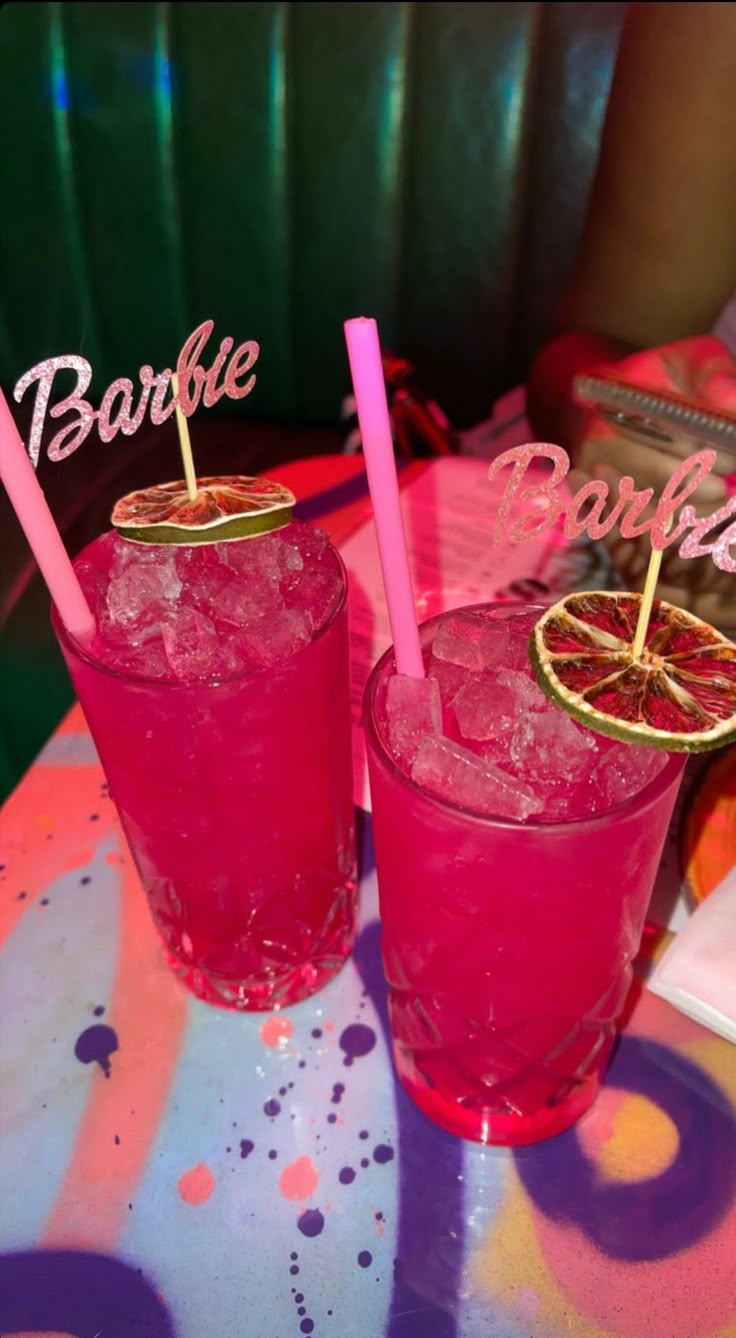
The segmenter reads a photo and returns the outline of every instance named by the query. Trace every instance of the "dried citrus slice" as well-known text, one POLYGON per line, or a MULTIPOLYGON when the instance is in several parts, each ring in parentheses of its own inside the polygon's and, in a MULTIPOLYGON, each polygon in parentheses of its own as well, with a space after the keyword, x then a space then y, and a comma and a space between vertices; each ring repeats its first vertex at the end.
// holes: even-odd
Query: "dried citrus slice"
POLYGON ((112 513, 111 522, 124 538, 141 543, 190 545, 253 537, 289 525, 296 499, 289 489, 267 478, 243 476, 200 477, 197 481, 198 492, 194 500, 189 499, 184 480, 157 485, 130 493, 117 502, 112 513))
POLYGON ((559 706, 596 732, 634 743, 659 747, 671 751, 698 752, 716 748, 736 739, 736 646, 712 627, 677 606, 654 600, 642 658, 635 662, 631 651, 641 599, 640 594, 609 592, 586 592, 569 595, 547 610, 535 626, 530 643, 530 657, 539 685, 559 706))

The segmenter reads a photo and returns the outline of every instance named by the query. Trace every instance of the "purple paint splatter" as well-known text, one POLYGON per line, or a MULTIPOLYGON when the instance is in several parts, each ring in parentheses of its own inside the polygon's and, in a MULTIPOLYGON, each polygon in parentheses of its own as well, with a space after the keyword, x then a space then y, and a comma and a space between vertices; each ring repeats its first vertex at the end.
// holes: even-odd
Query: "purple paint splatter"
POLYGON ((372 1254, 366 1250, 362 1250, 357 1257, 357 1261, 360 1267, 364 1269, 370 1267, 372 1260, 372 1254))
POLYGON ((341 1102, 342 1096, 345 1090, 345 1085, 341 1083, 334 1083, 332 1091, 331 1102, 334 1104, 338 1104, 341 1102))
POLYGON ((320 1235, 324 1227, 324 1218, 322 1213, 317 1209, 307 1209, 300 1216, 297 1223, 299 1231, 305 1236, 310 1238, 320 1235))
POLYGON ((74 1052, 77 1059, 85 1065, 96 1061, 99 1065, 108 1079, 111 1071, 110 1057, 119 1047, 117 1034, 111 1027, 100 1024, 96 1024, 84 1030, 79 1036, 76 1042, 74 1052))
POLYGON ((254 1144, 251 1140, 243 1139, 240 1142, 240 1156, 243 1160, 250 1155, 254 1148, 254 1144))
POLYGON ((383 1164, 390 1162, 394 1157, 394 1150, 390 1145, 382 1144, 378 1144, 373 1151, 373 1157, 376 1163, 383 1164))
POLYGON ((353 1182, 356 1177, 356 1172, 351 1166, 343 1166, 339 1173, 339 1179, 340 1183, 347 1185, 353 1182))
POLYGON ((281 1111, 281 1105, 279 1101, 274 1098, 272 1098, 265 1103, 263 1109, 265 1114, 274 1119, 281 1111))
POLYGON ((363 1024, 355 1023, 344 1029, 339 1038, 339 1044, 345 1055, 344 1062, 346 1066, 351 1066, 355 1059, 363 1057, 372 1051, 376 1043, 376 1035, 373 1029, 363 1024))
POLYGON ((55 1333, 144 1335, 148 1338, 172 1338, 174 1327, 167 1310, 142 1271, 105 1254, 74 1250, 43 1250, 6 1253, 0 1256, 0 1328, 3 1333, 36 1332, 42 1330, 55 1333))

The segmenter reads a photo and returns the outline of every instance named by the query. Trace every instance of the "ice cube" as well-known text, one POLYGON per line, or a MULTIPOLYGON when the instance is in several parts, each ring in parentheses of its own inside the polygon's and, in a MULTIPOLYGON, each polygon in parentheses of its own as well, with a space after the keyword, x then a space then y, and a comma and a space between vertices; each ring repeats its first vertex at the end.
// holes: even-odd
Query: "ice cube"
POLYGON ((305 565, 296 580, 283 587, 286 604, 293 608, 300 608, 309 612, 316 627, 325 623, 334 609, 340 586, 336 572, 324 568, 320 569, 305 565))
POLYGON ((559 778, 571 782, 581 779, 594 767, 597 750, 595 739, 591 732, 580 727, 561 709, 550 709, 541 714, 528 714, 516 723, 511 742, 510 755, 515 771, 531 783, 559 778))
POLYGON ((279 571, 280 587, 283 592, 287 593, 298 590, 301 581, 304 568, 304 560, 301 553, 295 545, 282 541, 279 554, 279 571))
POLYGON ((495 681, 489 677, 480 676, 467 680, 452 700, 452 707, 461 735, 466 739, 480 742, 497 739, 511 729, 517 709, 517 698, 509 686, 495 681))
POLYGON ((443 707, 449 708, 454 698, 465 683, 475 677, 462 667, 440 659, 431 658, 427 670, 428 676, 436 680, 439 685, 443 707))
POLYGON ((129 570, 154 567, 164 570, 174 568, 174 554, 160 545, 132 542, 119 538, 113 549, 114 554, 110 570, 111 578, 119 577, 129 570))
POLYGON ((461 666, 472 671, 481 671, 504 663, 507 647, 507 632, 504 624, 490 621, 479 614, 461 611, 450 615, 440 624, 432 645, 432 654, 434 658, 461 666))
POLYGON ((424 737, 441 734, 442 724, 442 711, 439 686, 433 678, 417 678, 396 673, 388 678, 386 688, 386 719, 389 747, 392 754, 401 765, 410 767, 424 737))
POLYGON ((304 560, 302 554, 296 546, 281 539, 278 556, 279 569, 282 579, 290 579, 304 568, 304 560))
POLYGON ((319 563, 321 559, 327 555, 329 543, 329 538, 324 531, 299 521, 294 521, 281 532, 285 542, 294 547, 300 554, 305 564, 312 564, 319 563))
POLYGON ((174 545, 174 565, 180 579, 185 583, 191 579, 191 570, 194 564, 202 560, 197 550, 208 546, 181 545, 174 545))
POLYGON ((171 672, 162 641, 156 628, 156 634, 143 643, 115 643, 105 641, 101 658, 114 669, 122 673, 149 678, 163 678, 169 676, 171 672))
POLYGON ((220 560, 236 572, 243 573, 261 580, 278 579, 279 571, 278 541, 274 535, 267 534, 259 536, 218 544, 220 560))
POLYGON ((532 614, 527 612, 510 618, 507 624, 508 644, 507 665, 512 669, 529 671, 529 647, 530 639, 534 626, 540 615, 537 610, 532 614))
POLYGON ((235 583, 232 570, 223 564, 217 563, 203 565, 198 569, 191 567, 189 578, 185 578, 184 583, 188 587, 187 594, 203 612, 210 614, 210 608, 227 587, 235 583))
POLYGON ((154 618, 158 620, 165 606, 175 600, 182 588, 172 561, 161 561, 155 564, 147 563, 128 563, 121 574, 111 579, 107 594, 107 608, 111 621, 126 626, 139 622, 149 622, 154 618))
POLYGON ((503 685, 513 693, 517 713, 521 714, 530 711, 546 711, 549 707, 549 700, 541 690, 532 676, 531 671, 523 672, 519 670, 510 668, 503 668, 496 673, 495 680, 499 686, 503 685))
POLYGON ((173 556, 169 554, 160 561, 157 568, 160 578, 163 597, 172 601, 176 600, 182 591, 182 584, 177 574, 173 556))
POLYGON ((525 606, 510 604, 500 604, 485 610, 483 616, 491 623, 504 625, 506 629, 508 644, 505 660, 506 665, 513 669, 524 670, 529 668, 529 643, 532 631, 541 614, 539 609, 531 609, 525 606))
POLYGON ((210 675, 218 671, 217 660, 218 642, 214 626, 210 619, 193 609, 183 609, 161 628, 164 647, 169 664, 177 678, 186 679, 210 675))
POLYGON ((589 813, 585 784, 575 784, 558 780, 544 784, 535 785, 535 789, 539 794, 543 802, 543 809, 539 816, 540 821, 551 823, 558 823, 585 816, 589 813))
POLYGON ((255 627, 239 633, 233 647, 233 653, 242 655, 243 662, 265 667, 270 667, 285 660, 308 644, 311 639, 314 623, 310 613, 302 609, 283 608, 261 618, 255 627))
POLYGON ((177 573, 183 584, 188 585, 193 585, 205 571, 224 569, 226 575, 233 575, 220 556, 221 545, 212 543, 201 543, 199 544, 182 544, 172 545, 173 553, 173 560, 177 573))
POLYGON ((601 756, 592 774, 590 784, 590 795, 591 811, 601 812, 625 802, 651 782, 666 764, 668 754, 658 749, 613 742, 603 739, 600 743, 601 756))
POLYGON ((501 615, 510 635, 524 639, 528 642, 534 627, 541 616, 540 610, 522 606, 506 605, 501 615))
POLYGON ((270 582, 247 584, 243 579, 232 581, 219 591, 211 603, 209 612, 213 618, 238 627, 248 628, 263 618, 272 616, 284 608, 284 603, 277 587, 270 582))
POLYGON ((99 566, 82 558, 74 561, 74 569, 84 593, 93 610, 97 609, 104 601, 107 582, 104 572, 99 566))
POLYGON ((171 616, 172 605, 166 602, 149 606, 132 622, 115 622, 103 608, 98 621, 98 629, 106 644, 110 646, 116 655, 127 649, 141 647, 148 644, 155 638, 161 645, 161 623, 171 616))
POLYGON ((445 800, 487 815, 524 820, 542 809, 543 803, 528 784, 501 771, 492 764, 444 737, 430 736, 423 739, 411 769, 411 775, 416 784, 445 800))

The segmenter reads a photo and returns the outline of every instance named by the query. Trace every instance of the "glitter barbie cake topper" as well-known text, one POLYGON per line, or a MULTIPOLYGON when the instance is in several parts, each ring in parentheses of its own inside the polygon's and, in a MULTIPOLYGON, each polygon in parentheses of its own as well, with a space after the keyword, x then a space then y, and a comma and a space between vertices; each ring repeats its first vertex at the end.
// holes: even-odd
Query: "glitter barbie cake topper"
POLYGON ((214 321, 206 320, 195 329, 184 344, 174 370, 167 368, 156 374, 150 364, 140 367, 138 388, 126 377, 117 378, 108 386, 97 411, 84 397, 92 378, 92 366, 79 355, 62 355, 38 363, 23 374, 15 385, 14 398, 18 403, 35 382, 36 390, 32 422, 27 447, 33 467, 37 467, 46 417, 57 419, 68 413, 74 415, 52 438, 46 451, 51 461, 64 459, 80 447, 96 422, 100 438, 108 444, 120 432, 129 437, 141 426, 150 402, 150 420, 155 425, 163 424, 179 408, 185 417, 190 417, 201 403, 210 408, 224 396, 236 400, 245 398, 253 389, 257 377, 251 370, 259 356, 259 345, 254 341, 243 342, 233 352, 233 340, 229 335, 221 341, 218 352, 207 368, 200 361, 214 328, 214 321), (76 373, 76 384, 71 393, 49 407, 53 383, 57 373, 65 368, 76 373), (178 378, 178 394, 173 394, 172 373, 178 378))
POLYGON ((489 480, 511 465, 511 472, 499 507, 492 537, 494 542, 506 537, 515 544, 536 537, 561 521, 565 537, 572 540, 585 532, 591 540, 601 540, 617 526, 621 536, 629 540, 648 533, 653 551, 660 552, 679 542, 679 556, 684 559, 709 555, 720 570, 736 573, 736 495, 709 516, 698 518, 692 504, 684 505, 712 470, 716 460, 716 450, 706 449, 695 452, 681 463, 665 485, 652 516, 640 519, 654 497, 653 488, 637 489, 633 477, 625 476, 620 479, 617 497, 612 497, 609 485, 602 480, 590 480, 571 496, 561 487, 570 469, 570 458, 561 447, 545 443, 534 443, 506 450, 490 464, 489 480), (532 465, 548 460, 553 472, 544 479, 526 480, 532 465), (519 514, 512 524, 510 520, 515 509, 519 514))

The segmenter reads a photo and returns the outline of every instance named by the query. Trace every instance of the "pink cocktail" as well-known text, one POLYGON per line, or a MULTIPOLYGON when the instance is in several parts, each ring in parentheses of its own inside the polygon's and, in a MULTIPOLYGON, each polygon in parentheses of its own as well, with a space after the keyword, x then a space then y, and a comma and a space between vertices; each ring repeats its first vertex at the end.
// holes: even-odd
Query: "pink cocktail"
POLYGON ((365 716, 386 972, 396 1065, 402 1082, 424 1113, 455 1134, 492 1144, 519 1145, 554 1135, 572 1124, 590 1105, 598 1090, 631 982, 632 966, 683 769, 683 757, 614 742, 583 729, 547 701, 534 682, 526 657, 529 632, 540 610, 491 604, 433 619, 420 629, 428 680, 398 677, 389 651, 374 669, 366 691, 365 716))
POLYGON ((295 522, 276 534, 226 543, 185 546, 137 545, 109 532, 89 545, 74 564, 97 620, 98 634, 88 653, 73 641, 54 616, 55 629, 102 762, 171 967, 195 994, 211 1002, 239 1009, 265 1009, 293 1003, 318 990, 341 968, 351 949, 357 928, 345 572, 340 559, 324 534, 295 522))

